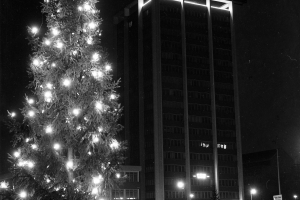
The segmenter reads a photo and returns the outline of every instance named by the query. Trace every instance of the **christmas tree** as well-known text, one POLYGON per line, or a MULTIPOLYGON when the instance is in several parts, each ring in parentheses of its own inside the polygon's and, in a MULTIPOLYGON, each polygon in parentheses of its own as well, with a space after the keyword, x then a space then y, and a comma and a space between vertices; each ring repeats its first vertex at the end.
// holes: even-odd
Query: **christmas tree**
POLYGON ((95 6, 98 0, 45 0, 42 4, 42 11, 46 16, 48 30, 43 37, 39 35, 39 28, 33 27, 28 29, 31 35, 30 39, 33 49, 29 73, 34 79, 29 86, 33 91, 34 98, 27 97, 22 112, 24 118, 21 123, 16 118, 16 113, 9 113, 10 118, 9 125, 11 131, 15 133, 14 142, 16 150, 11 157, 13 178, 9 185, 4 182, 0 184, 0 191, 11 199, 72 199, 82 200, 89 199, 108 199, 111 191, 120 181, 119 166, 125 161, 123 156, 125 148, 124 143, 116 140, 117 133, 122 127, 117 123, 121 113, 121 108, 117 101, 118 97, 115 90, 118 86, 119 81, 113 81, 111 73, 112 69, 107 60, 107 54, 100 45, 101 32, 99 28, 101 23, 99 12, 95 6))

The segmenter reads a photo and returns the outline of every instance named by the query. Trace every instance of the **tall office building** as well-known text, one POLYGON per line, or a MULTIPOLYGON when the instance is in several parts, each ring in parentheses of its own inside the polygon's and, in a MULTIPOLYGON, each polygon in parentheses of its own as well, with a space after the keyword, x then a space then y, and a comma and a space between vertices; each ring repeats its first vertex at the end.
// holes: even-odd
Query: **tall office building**
POLYGON ((210 0, 139 0, 130 4, 114 17, 117 31, 117 51, 118 55, 117 72, 123 83, 120 89, 123 96, 125 135, 129 143, 128 164, 142 166, 140 199, 210 199, 216 189, 221 199, 236 199, 243 200, 243 182, 240 127, 235 40, 234 34, 233 11, 233 3, 245 3, 244 1, 210 0), (182 185, 178 188, 179 181, 182 185))

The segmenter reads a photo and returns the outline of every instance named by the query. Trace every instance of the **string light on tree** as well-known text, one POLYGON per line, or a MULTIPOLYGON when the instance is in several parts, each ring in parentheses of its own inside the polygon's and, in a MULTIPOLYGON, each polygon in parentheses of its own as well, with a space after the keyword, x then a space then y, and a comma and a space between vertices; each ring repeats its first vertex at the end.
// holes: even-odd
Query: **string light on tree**
POLYGON ((55 143, 53 146, 53 147, 55 150, 59 150, 61 148, 60 145, 61 144, 55 143))
POLYGON ((100 57, 101 56, 97 53, 94 53, 92 56, 92 61, 95 62, 99 61, 100 57))
POLYGON ((20 152, 19 151, 15 151, 14 153, 14 157, 19 158, 20 156, 20 152))
POLYGON ((19 194, 19 197, 23 199, 27 197, 27 192, 23 190, 23 192, 22 190, 19 194))
POLYGON ((97 79, 99 79, 103 77, 103 73, 99 70, 93 70, 92 72, 92 76, 97 79))
POLYGON ((81 11, 83 10, 82 6, 78 6, 78 10, 81 11))
POLYGON ((31 161, 29 161, 28 160, 27 165, 29 168, 33 168, 34 167, 34 163, 31 161))
POLYGON ((116 95, 115 94, 111 94, 110 97, 110 99, 114 100, 115 98, 116 100, 116 95))
POLYGON ((97 195, 98 193, 98 188, 96 187, 92 189, 92 193, 93 195, 97 195))
POLYGON ((71 80, 67 78, 63 80, 63 84, 65 87, 69 87, 71 84, 71 80))
POLYGON ((9 114, 11 118, 14 118, 16 115, 16 113, 14 112, 12 112, 9 114))
POLYGON ((111 71, 111 65, 106 65, 105 68, 106 71, 111 71))
POLYGON ((49 103, 49 101, 50 103, 52 99, 52 95, 51 91, 47 91, 44 93, 45 101, 49 103))
POLYGON ((114 139, 114 141, 113 139, 110 145, 111 148, 114 149, 118 149, 119 148, 119 144, 117 140, 114 139))
POLYGON ((33 150, 36 150, 37 149, 37 145, 35 144, 34 144, 31 146, 33 150))
POLYGON ((92 141, 93 139, 93 143, 98 143, 99 142, 99 138, 98 135, 93 135, 92 139, 93 137, 92 141))
POLYGON ((60 41, 57 41, 56 43, 56 47, 60 49, 65 45, 60 41))
POLYGON ((98 25, 94 22, 90 22, 88 25, 90 29, 95 29, 97 26, 98 25))
POLYGON ((40 65, 40 63, 39 59, 34 59, 33 61, 33 65, 38 66, 40 65))
POLYGON ((54 63, 51 64, 52 67, 56 67, 56 64, 54 63))
POLYGON ((87 44, 91 45, 93 42, 92 38, 90 36, 87 40, 87 44))
POLYGON ((52 34, 55 36, 59 35, 60 32, 59 31, 57 28, 53 28, 52 30, 52 34))
POLYGON ((102 111, 103 109, 103 105, 101 101, 97 101, 95 104, 95 106, 98 111, 102 111))
POLYGON ((116 178, 120 179, 119 178, 121 177, 120 173, 116 173, 116 178))
POLYGON ((76 116, 78 116, 80 113, 80 109, 78 108, 74 108, 76 109, 73 109, 72 113, 76 116))
POLYGON ((51 44, 51 41, 47 39, 46 39, 44 43, 48 46, 51 44))
POLYGON ((103 179, 103 178, 100 174, 99 176, 93 177, 93 183, 97 185, 98 184, 100 184, 103 179))
POLYGON ((49 83, 48 84, 47 82, 46 87, 51 90, 53 86, 53 84, 49 83))
POLYGON ((45 131, 47 134, 51 134, 53 131, 52 125, 51 127, 50 125, 46 127, 45 131))
POLYGON ((72 169, 73 167, 73 161, 68 161, 66 164, 67 169, 72 169))
POLYGON ((34 102, 34 100, 30 98, 29 100, 28 98, 28 103, 31 104, 35 103, 34 102))
POLYGON ((35 112, 31 110, 29 111, 28 112, 28 116, 30 117, 34 117, 35 116, 35 112))
POLYGON ((84 6, 84 10, 86 11, 90 11, 91 10, 91 6, 89 4, 85 3, 84 6))
POLYGON ((7 189, 8 187, 8 183, 7 183, 3 181, 3 182, 0 183, 0 188, 3 189, 7 189))
POLYGON ((32 27, 31 30, 32 34, 37 34, 39 30, 37 27, 32 27))

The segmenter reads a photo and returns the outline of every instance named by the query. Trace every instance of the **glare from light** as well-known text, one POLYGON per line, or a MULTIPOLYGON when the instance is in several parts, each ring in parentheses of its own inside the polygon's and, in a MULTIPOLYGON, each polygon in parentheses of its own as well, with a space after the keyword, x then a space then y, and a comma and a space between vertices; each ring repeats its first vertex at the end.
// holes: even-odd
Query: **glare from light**
POLYGON ((39 30, 37 27, 33 27, 32 26, 31 31, 33 34, 37 34, 39 30))
POLYGON ((177 182, 177 186, 179 189, 183 189, 185 184, 184 183, 183 181, 179 181, 177 182))
POLYGON ((34 163, 30 161, 29 162, 28 160, 27 165, 29 168, 33 168, 34 167, 34 163))
POLYGON ((250 190, 251 195, 252 194, 256 194, 257 192, 257 190, 253 188, 250 190))
POLYGON ((30 98, 29 100, 28 98, 28 103, 31 104, 35 103, 34 102, 34 100, 30 98))
POLYGON ((15 151, 14 153, 14 157, 16 157, 16 158, 20 157, 20 152, 19 151, 15 151))
POLYGON ((81 11, 82 11, 83 7, 82 9, 82 6, 78 6, 78 10, 81 11))
POLYGON ((53 147, 55 150, 59 150, 60 148, 60 144, 56 143, 53 145, 53 147))
POLYGON ((72 110, 74 111, 72 111, 75 116, 78 116, 80 113, 80 109, 76 108, 74 109, 72 110))
POLYGON ((63 84, 65 87, 69 87, 71 84, 71 80, 69 79, 65 79, 64 81, 63 79, 63 84))
POLYGON ((97 70, 94 70, 91 72, 93 77, 97 79, 98 79, 103 77, 103 73, 99 70, 95 71, 97 70))
POLYGON ((93 40, 90 36, 87 40, 87 44, 89 44, 89 45, 93 43, 93 40))
POLYGON ((28 116, 30 117, 34 117, 35 116, 35 112, 31 110, 29 111, 28 112, 28 116))
POLYGON ((20 198, 26 198, 27 196, 27 192, 25 191, 21 191, 19 194, 20 198))

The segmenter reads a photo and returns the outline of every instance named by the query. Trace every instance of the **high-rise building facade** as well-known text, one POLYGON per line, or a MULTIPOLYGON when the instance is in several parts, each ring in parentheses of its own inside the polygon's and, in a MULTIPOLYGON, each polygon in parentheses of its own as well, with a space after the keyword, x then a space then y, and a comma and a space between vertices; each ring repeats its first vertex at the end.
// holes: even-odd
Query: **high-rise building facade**
POLYGON ((123 83, 121 89, 124 112, 125 137, 129 142, 128 164, 142 166, 140 199, 210 199, 217 190, 221 199, 236 199, 243 200, 243 181, 241 147, 240 125, 235 44, 233 16, 233 3, 243 3, 243 1, 209 0, 139 0, 130 4, 114 17, 117 31, 117 52, 118 56, 117 72, 123 83), (196 174, 207 177, 206 179, 198 179, 196 174), (183 184, 178 188, 179 181, 183 184))

